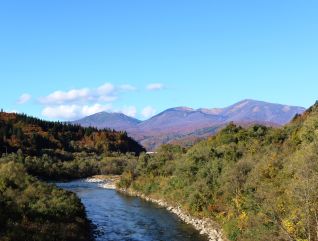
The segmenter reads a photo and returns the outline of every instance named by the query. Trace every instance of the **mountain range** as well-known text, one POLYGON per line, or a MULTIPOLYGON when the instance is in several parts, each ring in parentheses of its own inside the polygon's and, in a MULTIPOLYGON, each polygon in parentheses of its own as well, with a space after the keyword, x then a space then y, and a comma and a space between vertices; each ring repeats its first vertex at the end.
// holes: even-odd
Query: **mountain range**
POLYGON ((306 109, 302 107, 277 104, 254 100, 250 99, 246 99, 225 108, 206 108, 194 109, 187 107, 177 107, 168 109, 154 116, 147 120, 143 121, 127 116, 121 113, 114 113, 102 112, 94 114, 72 122, 86 127, 89 126, 100 128, 109 128, 121 131, 125 131, 131 136, 138 141, 149 151, 155 150, 160 144, 172 143, 176 143, 184 145, 188 145, 200 139, 213 134, 230 122, 233 122, 241 125, 262 124, 269 126, 280 126, 289 122, 296 114, 302 114, 306 109))

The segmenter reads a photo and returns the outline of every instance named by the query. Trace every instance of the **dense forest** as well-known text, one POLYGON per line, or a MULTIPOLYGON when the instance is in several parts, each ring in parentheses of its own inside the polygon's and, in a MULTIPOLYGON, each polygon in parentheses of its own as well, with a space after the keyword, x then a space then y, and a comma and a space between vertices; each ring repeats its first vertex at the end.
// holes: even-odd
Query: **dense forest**
POLYGON ((120 174, 126 170, 131 170, 130 165, 137 162, 137 155, 145 149, 125 133, 111 130, 98 130, 94 128, 84 128, 79 126, 64 123, 44 121, 24 115, 0 112, 0 164, 0 241, 82 241, 87 241, 91 239, 91 226, 86 217, 85 210, 78 197, 73 193, 61 190, 53 185, 41 181, 46 180, 63 180, 86 177, 97 174, 120 174))
POLYGON ((7 153, 16 152, 20 149, 25 154, 32 156, 41 156, 44 154, 51 156, 55 156, 63 160, 69 160, 73 158, 73 153, 82 152, 101 154, 113 153, 114 152, 125 153, 129 152, 137 154, 145 150, 142 146, 131 138, 124 132, 117 132, 109 129, 99 130, 92 127, 84 128, 78 125, 74 125, 65 123, 44 121, 39 119, 22 114, 0 112, 0 153, 7 153))
POLYGON ((318 104, 315 104, 302 115, 297 115, 291 123, 282 128, 271 128, 259 125, 246 128, 230 124, 216 135, 198 143, 187 150, 175 145, 166 145, 161 147, 155 155, 140 154, 136 167, 123 173, 119 186, 125 188, 130 188, 156 198, 163 199, 175 205, 179 205, 194 216, 212 218, 220 224, 229 240, 245 241, 264 240, 272 241, 276 240, 317 241, 318 237, 318 104))

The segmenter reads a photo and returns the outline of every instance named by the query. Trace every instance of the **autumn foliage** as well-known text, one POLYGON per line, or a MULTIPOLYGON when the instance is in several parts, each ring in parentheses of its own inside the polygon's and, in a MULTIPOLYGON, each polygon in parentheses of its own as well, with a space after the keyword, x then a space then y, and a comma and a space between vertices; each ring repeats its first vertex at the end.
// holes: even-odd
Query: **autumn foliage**
POLYGON ((162 146, 155 155, 141 155, 134 171, 129 175, 124 175, 125 185, 146 194, 161 198, 182 207, 193 215, 201 217, 210 217, 218 222, 229 240, 251 241, 258 240, 279 240, 318 241, 318 103, 301 115, 296 116, 291 123, 282 128, 271 128, 259 125, 246 128, 231 124, 214 136, 195 145, 187 150, 171 145, 162 146))

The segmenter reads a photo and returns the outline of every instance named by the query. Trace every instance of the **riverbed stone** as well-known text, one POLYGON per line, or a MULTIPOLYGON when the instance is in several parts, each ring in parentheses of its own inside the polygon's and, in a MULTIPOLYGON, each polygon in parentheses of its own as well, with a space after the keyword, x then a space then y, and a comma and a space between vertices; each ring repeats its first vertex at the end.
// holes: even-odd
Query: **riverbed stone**
POLYGON ((165 208, 169 211, 177 215, 180 219, 186 223, 191 224, 200 232, 200 234, 209 236, 208 237, 209 241, 227 241, 227 240, 219 229, 217 228, 215 223, 211 220, 207 218, 201 219, 193 217, 185 213, 179 206, 175 207, 162 200, 155 199, 147 196, 143 194, 130 189, 117 189, 117 191, 118 191, 131 196, 136 196, 148 201, 158 204, 160 206, 165 208))

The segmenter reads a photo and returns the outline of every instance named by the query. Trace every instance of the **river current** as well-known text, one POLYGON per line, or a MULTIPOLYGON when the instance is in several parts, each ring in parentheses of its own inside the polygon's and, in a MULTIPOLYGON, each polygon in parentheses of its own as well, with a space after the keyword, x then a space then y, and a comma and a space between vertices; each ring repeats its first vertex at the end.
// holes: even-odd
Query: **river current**
POLYGON ((86 182, 85 180, 71 181, 73 182, 55 183, 61 188, 75 192, 81 200, 85 207, 88 217, 96 227, 94 232, 96 241, 207 241, 206 237, 199 234, 192 226, 181 221, 176 215, 169 212, 165 209, 153 203, 145 201, 137 197, 130 197, 117 192, 116 190, 106 189, 102 187, 97 183, 86 182))

